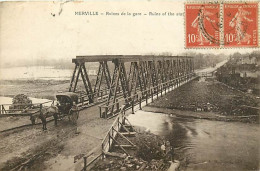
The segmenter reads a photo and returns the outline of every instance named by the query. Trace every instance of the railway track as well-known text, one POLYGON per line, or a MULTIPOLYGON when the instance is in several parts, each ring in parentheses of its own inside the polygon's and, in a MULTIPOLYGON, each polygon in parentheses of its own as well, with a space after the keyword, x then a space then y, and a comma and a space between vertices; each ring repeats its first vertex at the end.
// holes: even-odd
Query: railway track
MULTIPOLYGON (((97 105, 103 104, 105 103, 107 99, 106 95, 101 99, 100 97, 99 100, 95 103, 89 103, 88 101, 84 101, 84 103, 79 103, 79 111, 81 111, 87 108, 97 105)), ((11 132, 14 131, 21 131, 25 129, 30 127, 34 127, 36 125, 42 125, 41 121, 40 123, 35 123, 34 125, 32 124, 28 124, 15 127, 3 130, 0 131, 0 134, 5 133, 11 132)), ((54 121, 53 117, 52 119, 48 119, 47 123, 54 121)), ((17 117, 20 115, 18 114, 11 114, 10 116, 15 116, 17 117)), ((120 94, 119 98, 122 98, 123 96, 122 92, 119 92, 120 94)), ((1 114, 6 116, 2 116, 3 117, 8 117, 5 115, 8 115, 9 116, 8 114, 1 114)), ((30 116, 30 114, 27 115, 30 116)), ((22 114, 25 115, 27 114, 22 114)), ((1 119, 1 115, 0 118, 1 119)))
MULTIPOLYGON (((32 124, 28 124, 15 127, 3 130, 0 131, 0 134, 5 133, 7 133, 13 131, 21 131, 27 128, 36 126, 37 125, 42 125, 41 121, 40 123, 35 123, 34 125, 32 124)), ((79 108, 79 111, 83 110, 89 107, 90 107, 104 103, 104 101, 99 101, 101 102, 93 103, 89 104, 79 108)), ((50 119, 48 119, 47 123, 54 121, 54 119, 52 118, 50 119)))
MULTIPOLYGON (((34 124, 28 124, 15 127, 7 129, 0 131, 0 135, 2 133, 7 133, 13 131, 21 131, 27 128, 36 126, 37 125, 42 125, 42 123, 35 123, 37 124, 32 125, 34 124)), ((51 119, 46 122, 48 123, 52 121, 54 121, 54 119, 51 119)))

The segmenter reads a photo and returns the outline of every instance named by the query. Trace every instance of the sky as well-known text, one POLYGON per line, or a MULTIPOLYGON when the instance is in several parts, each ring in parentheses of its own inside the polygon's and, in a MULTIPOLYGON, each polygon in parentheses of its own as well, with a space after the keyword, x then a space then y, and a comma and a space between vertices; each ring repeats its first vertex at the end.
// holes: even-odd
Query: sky
POLYGON ((155 54, 170 53, 174 55, 191 51, 205 53, 221 53, 230 54, 236 52, 244 53, 256 50, 260 50, 260 48, 228 49, 184 49, 184 42, 185 33, 184 26, 184 16, 154 16, 147 15, 138 16, 106 15, 106 12, 120 14, 123 12, 149 14, 149 12, 158 13, 170 12, 175 13, 184 13, 184 1, 145 1, 100 1, 70 2, 65 3, 55 2, 0 2, 0 65, 26 59, 35 60, 39 58, 54 59, 72 59, 79 55, 134 55, 155 54), (74 14, 81 11, 90 12, 98 12, 99 16, 79 15, 74 14), (99 14, 104 13, 104 15, 99 14))

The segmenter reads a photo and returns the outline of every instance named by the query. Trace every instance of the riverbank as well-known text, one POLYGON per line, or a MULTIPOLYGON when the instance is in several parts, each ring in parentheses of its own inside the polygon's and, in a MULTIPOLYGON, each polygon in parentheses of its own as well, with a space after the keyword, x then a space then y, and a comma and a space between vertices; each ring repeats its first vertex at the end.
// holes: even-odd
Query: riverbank
MULTIPOLYGON (((170 162, 171 160, 170 151, 169 153, 170 144, 166 145, 166 154, 161 149, 161 145, 167 141, 159 136, 149 132, 145 131, 139 127, 137 132, 134 137, 128 137, 131 142, 136 145, 136 149, 126 149, 130 156, 123 155, 119 148, 112 148, 110 153, 113 154, 113 153, 118 155, 117 157, 113 156, 107 156, 103 159, 98 161, 90 170, 110 171, 127 170, 127 171, 138 170, 148 171, 153 170, 159 170, 161 171, 168 170, 171 165, 173 169, 175 166, 176 168, 177 160, 175 165, 174 162, 170 162)), ((117 141, 121 141, 119 136, 117 141)))
POLYGON ((166 94, 166 95, 151 103, 147 106, 154 108, 147 108, 149 111, 176 114, 181 114, 182 116, 199 118, 210 119, 225 121, 237 121, 253 123, 259 123, 259 106, 260 102, 258 98, 251 95, 248 95, 240 91, 236 90, 224 85, 214 79, 208 79, 202 78, 193 81, 178 88, 166 94), (176 111, 180 110, 181 112, 176 111), (169 110, 174 109, 171 111, 169 110))
POLYGON ((242 116, 226 116, 222 115, 212 112, 201 112, 185 111, 181 110, 164 108, 160 108, 152 106, 147 106, 142 109, 143 110, 149 112, 158 113, 162 113, 167 114, 171 116, 174 116, 186 118, 203 119, 213 120, 217 121, 234 122, 256 123, 257 123, 256 119, 257 117, 256 115, 242 116))

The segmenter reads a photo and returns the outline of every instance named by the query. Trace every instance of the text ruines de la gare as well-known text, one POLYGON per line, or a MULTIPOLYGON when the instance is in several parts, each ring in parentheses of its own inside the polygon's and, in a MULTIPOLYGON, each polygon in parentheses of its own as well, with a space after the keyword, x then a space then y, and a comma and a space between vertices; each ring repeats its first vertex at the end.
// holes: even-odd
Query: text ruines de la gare
POLYGON ((167 12, 169 11, 163 12, 149 12, 145 13, 139 12, 106 12, 90 11, 75 11, 75 15, 80 16, 134 16, 132 17, 141 16, 181 16, 185 15, 181 12, 167 12))

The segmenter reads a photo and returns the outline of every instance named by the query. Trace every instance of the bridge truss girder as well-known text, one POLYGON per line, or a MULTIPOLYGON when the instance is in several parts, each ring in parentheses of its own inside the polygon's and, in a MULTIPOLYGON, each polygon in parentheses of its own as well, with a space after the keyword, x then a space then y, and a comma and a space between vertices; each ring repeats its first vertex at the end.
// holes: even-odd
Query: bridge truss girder
POLYGON ((87 102, 87 104, 105 102, 104 104, 100 105, 100 117, 106 118, 114 115, 120 111, 119 106, 124 104, 127 107, 132 106, 140 100, 149 98, 155 93, 161 92, 172 86, 178 86, 181 82, 186 81, 192 77, 194 71, 193 58, 184 56, 180 57, 176 56, 139 56, 135 55, 129 56, 79 56, 72 60, 75 66, 71 80, 69 91, 76 92, 80 75, 84 86, 85 99, 81 99, 82 105, 87 102), (92 87, 85 64, 89 62, 98 62, 99 66, 94 85, 92 87), (109 66, 108 63, 112 63, 109 66))

